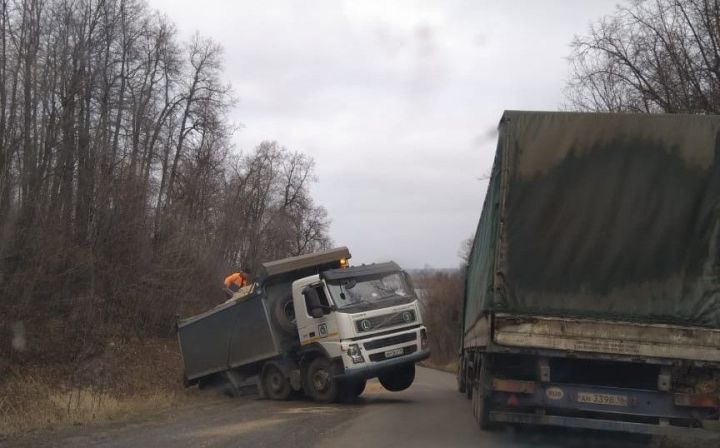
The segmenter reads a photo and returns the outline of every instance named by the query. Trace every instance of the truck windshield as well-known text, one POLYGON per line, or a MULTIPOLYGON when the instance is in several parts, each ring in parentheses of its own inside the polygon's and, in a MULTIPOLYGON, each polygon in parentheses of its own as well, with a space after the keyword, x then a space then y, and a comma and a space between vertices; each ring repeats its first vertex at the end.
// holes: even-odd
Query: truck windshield
POLYGON ((338 310, 363 310, 374 309, 404 303, 408 303, 414 300, 414 293, 402 273, 397 272, 367 277, 341 279, 328 282, 328 287, 338 310))

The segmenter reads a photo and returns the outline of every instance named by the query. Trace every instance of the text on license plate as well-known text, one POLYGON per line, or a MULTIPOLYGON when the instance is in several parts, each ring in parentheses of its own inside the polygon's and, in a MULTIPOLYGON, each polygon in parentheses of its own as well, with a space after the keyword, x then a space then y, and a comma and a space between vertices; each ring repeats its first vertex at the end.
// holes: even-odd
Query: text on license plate
POLYGON ((394 349, 386 351, 385 352, 385 358, 389 358, 399 356, 403 354, 405 349, 401 348, 396 348, 398 349, 394 349))
POLYGON ((599 393, 578 392, 577 397, 577 402, 594 404, 618 406, 628 406, 628 397, 624 395, 603 394, 599 393))

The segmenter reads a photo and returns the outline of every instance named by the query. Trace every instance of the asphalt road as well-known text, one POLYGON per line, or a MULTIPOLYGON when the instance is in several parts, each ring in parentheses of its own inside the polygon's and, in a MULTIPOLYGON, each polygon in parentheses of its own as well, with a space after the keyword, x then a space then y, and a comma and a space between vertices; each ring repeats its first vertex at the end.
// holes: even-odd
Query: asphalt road
POLYGON ((24 447, 56 447, 75 446, 108 448, 121 447, 268 447, 311 448, 458 447, 579 447, 588 448, 609 446, 632 448, 656 444, 648 439, 602 433, 555 430, 522 430, 507 429, 491 432, 481 431, 473 421, 469 401, 455 391, 454 375, 419 367, 415 383, 406 391, 397 393, 387 392, 376 382, 369 383, 365 393, 353 404, 319 405, 303 399, 284 402, 261 400, 256 397, 232 398, 217 395, 196 404, 123 422, 97 424, 34 434, 20 439, 0 441, 0 445, 24 447))

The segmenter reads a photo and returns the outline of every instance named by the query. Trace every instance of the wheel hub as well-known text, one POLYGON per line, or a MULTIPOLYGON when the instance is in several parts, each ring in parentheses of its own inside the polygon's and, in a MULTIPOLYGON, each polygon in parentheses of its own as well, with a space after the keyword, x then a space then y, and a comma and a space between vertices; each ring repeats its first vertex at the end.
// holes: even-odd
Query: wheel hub
POLYGON ((316 390, 320 391, 324 391, 328 386, 329 378, 329 373, 325 370, 317 370, 313 376, 313 385, 316 390))
POLYGON ((273 373, 269 378, 270 386, 275 390, 279 390, 282 386, 283 380, 279 374, 277 373, 273 373))

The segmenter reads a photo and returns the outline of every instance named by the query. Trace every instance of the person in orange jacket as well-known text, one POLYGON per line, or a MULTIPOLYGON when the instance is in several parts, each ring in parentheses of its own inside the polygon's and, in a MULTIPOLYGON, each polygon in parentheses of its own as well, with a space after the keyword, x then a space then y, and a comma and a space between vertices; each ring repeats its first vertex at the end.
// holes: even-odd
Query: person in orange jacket
POLYGON ((230 293, 233 294, 248 284, 247 273, 240 271, 242 272, 235 272, 229 275, 224 279, 224 284, 227 291, 228 289, 230 293))

